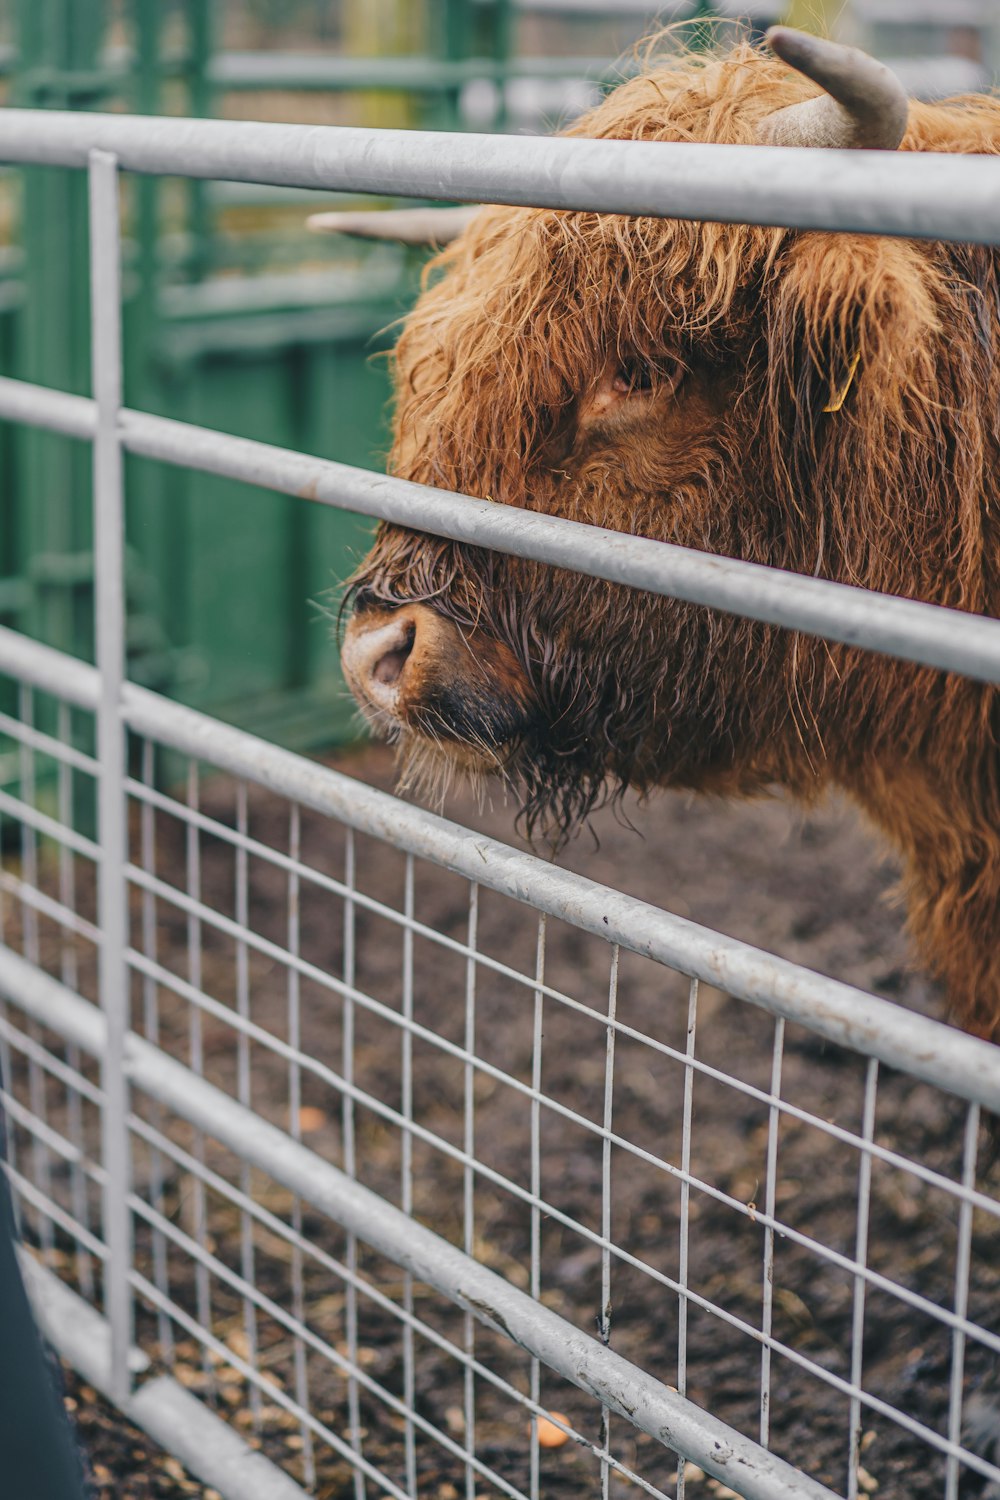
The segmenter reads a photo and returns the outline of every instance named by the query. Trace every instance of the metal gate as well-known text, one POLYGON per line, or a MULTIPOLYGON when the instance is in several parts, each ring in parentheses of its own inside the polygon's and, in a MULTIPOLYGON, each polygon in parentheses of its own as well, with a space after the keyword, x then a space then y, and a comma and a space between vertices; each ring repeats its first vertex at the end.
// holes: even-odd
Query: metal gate
POLYGON ((981 1444, 996 1356, 1000 1202, 978 1154, 982 1109, 1000 1113, 1000 1049, 548 864, 124 681, 122 455, 188 467, 1000 683, 1000 624, 429 489, 121 407, 119 172, 126 171, 1000 243, 997 167, 991 160, 850 154, 824 177, 809 151, 438 135, 27 112, 0 114, 0 160, 86 169, 91 190, 93 397, 0 380, 0 416, 92 444, 98 589, 96 668, 0 629, 0 666, 14 692, 0 723, 20 762, 19 791, 0 794, 9 841, 2 871, 0 1062, 9 1130, 8 1172, 38 1254, 25 1264, 48 1335, 73 1364, 199 1475, 232 1500, 303 1493, 465 1496, 644 1492, 680 1496, 702 1483, 713 1496, 958 1495, 962 1477, 1000 1482, 1000 1469, 981 1444), (784 1189, 806 1138, 853 1183, 836 1227, 799 1223, 784 1189), (759 1177, 744 1191, 719 1180, 698 1126, 710 1094, 739 1121, 759 1177), (707 985, 736 999, 742 1026, 766 1037, 766 1068, 751 1068, 698 1018, 707 985), (621 1134, 615 1101, 634 1082, 678 1101, 674 1131, 621 1134), (886 1254, 877 1229, 887 1208, 931 1215, 934 1242, 906 1268, 886 1254), (801 1336, 797 1310, 820 1282, 839 1300, 845 1332, 837 1348, 801 1336), (516 1095, 519 1166, 499 1165, 488 1126, 491 1090, 516 1095), (887 1309, 905 1379, 887 1385, 866 1334, 875 1308, 887 1309), (905 1098, 911 1118, 941 1120, 945 1146, 881 1125, 886 1097, 905 1098), (421 920, 422 870, 445 870, 455 890, 447 923, 421 920), (316 1099, 337 1101, 328 1151, 304 1144, 316 1099), (626 1328, 630 1294, 653 1285, 663 1323, 626 1328), (816 1052, 808 1093, 782 1086, 790 1047, 816 1052), (421 958, 432 948, 452 965, 446 992, 424 993, 421 958), (706 1265, 700 1235, 710 1215, 730 1230, 721 1264, 706 1265), (651 1018, 632 1004, 638 972, 654 974, 659 1004, 651 1018), (428 1097, 420 1078, 431 1057, 452 1069, 441 1098, 428 1097), (592 1289, 588 1319, 565 1315, 569 1277, 592 1289), (624 1191, 638 1198, 643 1244, 619 1230, 624 1191), (701 1333, 711 1325, 730 1340, 706 1376, 701 1333), (726 1420, 734 1389, 753 1392, 754 1422, 726 1420), (283 817, 281 838, 255 832, 263 802, 283 817), (263 1074, 283 1081, 282 1109, 256 1095, 263 1074), (170 793, 154 773, 162 753, 183 769, 170 793), (570 1082, 550 1072, 554 1046, 571 1051, 570 1082), (523 1228, 524 1256, 503 1251, 504 1225, 523 1228), (98 838, 81 812, 96 787, 98 838), (226 899, 205 875, 222 861, 226 899))

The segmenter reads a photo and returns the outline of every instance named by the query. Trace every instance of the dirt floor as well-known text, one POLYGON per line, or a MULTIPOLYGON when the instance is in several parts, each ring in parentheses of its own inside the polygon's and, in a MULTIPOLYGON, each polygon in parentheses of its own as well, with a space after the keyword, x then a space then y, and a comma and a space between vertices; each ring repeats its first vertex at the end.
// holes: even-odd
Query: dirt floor
MULTIPOLYGON (((604 813, 561 859, 592 878, 926 1013, 940 1014, 940 996, 912 964, 890 862, 847 807, 836 803, 802 816, 779 798, 736 807, 669 796, 627 809, 633 828, 604 813)), ((765 1238, 754 1212, 765 1196, 769 1109, 727 1080, 770 1088, 775 1024, 764 1012, 702 987, 696 1054, 712 1070, 695 1078, 691 1172, 706 1188, 690 1193, 689 1286, 730 1319, 692 1305, 687 1332, 687 1394, 756 1440, 760 1429, 761 1347, 731 1320, 760 1326, 765 1238)), ((834 1382, 850 1378, 855 1285, 849 1273, 786 1235, 775 1242, 774 1334, 792 1353, 771 1360, 771 1447, 841 1493, 847 1488, 849 1402, 834 1382)), ((787 1228, 853 1258, 856 1244, 859 1152, 822 1131, 811 1118, 857 1133, 862 1123, 865 1063, 793 1026, 787 1027, 780 1092, 801 1114, 783 1119, 777 1137, 776 1213, 787 1228)), ((677 1298, 656 1277, 678 1277, 681 1198, 675 1178, 618 1148, 612 1154, 612 1234, 635 1260, 613 1269, 611 1346, 673 1386, 679 1382, 677 1298)), ((622 955, 618 1015, 637 1035, 618 1039, 613 1128, 650 1154, 680 1160, 684 1068, 639 1039, 648 1035, 684 1052, 688 985, 650 962, 622 955)), ((600 1251, 578 1226, 600 1229, 601 1141, 563 1113, 541 1111, 541 1196, 566 1218, 544 1218, 540 1243, 542 1300, 591 1334, 600 1311, 600 1251)), ((581 1117, 602 1118, 609 947, 561 923, 549 922, 545 981, 589 1006, 593 1015, 545 1001, 542 1088, 581 1117)), ((954 1306, 958 1237, 955 1201, 939 1186, 878 1160, 873 1168, 869 1264, 936 1306, 954 1306)), ((883 1287, 869 1289, 863 1337, 863 1389, 938 1433, 946 1432, 952 1340, 948 1330, 883 1287)), ((880 1071, 874 1140, 952 1182, 961 1175, 965 1106, 886 1067, 880 1071)), ((71 1394, 100 1497, 206 1495, 72 1381, 71 1394)), ((859 1488, 887 1500, 921 1500, 944 1493, 944 1461, 894 1419, 865 1410, 859 1488)), ((476 1021, 477 1053, 514 1080, 531 1081, 533 993, 481 968, 476 1021)), ((523 1091, 480 1073, 474 1090, 477 1154, 498 1178, 529 1185, 531 1109, 523 1091)), ((516 1193, 480 1178, 476 1196, 476 1255, 518 1285, 528 1285, 530 1213, 516 1193)), ((460 1045, 465 1021, 465 959, 418 937, 412 954, 414 1019, 460 1045)), ((461 1145, 464 1068, 451 1054, 417 1040, 413 1049, 412 1116, 427 1134, 461 1145)), ((476 1453, 510 1484, 528 1486, 530 1451, 523 1407, 476 1380, 476 1453)), ((414 1213, 449 1239, 461 1241, 462 1166, 436 1145, 414 1145, 414 1213)), ((400 1032, 383 1016, 356 1012, 355 1082, 372 1099, 401 1107, 400 1032)), ((394 1013, 401 1006, 402 940, 396 927, 371 912, 357 921, 357 985, 394 1013)), ((461 1443, 464 1427, 460 1368, 428 1339, 416 1339, 416 1399, 419 1413, 461 1443)), ((479 947, 525 975, 533 972, 536 919, 516 904, 484 892, 479 903, 479 947)), ((971 1218, 969 1318, 1000 1332, 1000 1219, 978 1209, 971 1218)), ((364 1103, 356 1111, 358 1176, 391 1200, 400 1201, 400 1132, 364 1103)), ((416 919, 462 942, 468 918, 468 884, 421 861, 412 887, 416 919)), ((302 956, 333 974, 344 972, 342 902, 303 886, 300 939, 302 956)), ((362 1298, 358 1328, 365 1368, 391 1393, 404 1391, 399 1320, 362 1298)), ((303 1075, 300 1105, 307 1144, 338 1165, 343 1159, 340 1098, 327 1080, 303 1075)), ((301 990, 303 1046, 332 1069, 342 1066, 341 1000, 304 979, 301 990)), ((599 1496, 600 1466, 572 1443, 541 1452, 542 1496, 599 1496)), ((281 1037, 287 1033, 287 972, 265 955, 250 955, 246 972, 252 1019, 281 1037)), ((383 1402, 362 1393, 365 1453, 399 1484, 405 1481, 404 1425, 383 1402)), ((252 858, 248 876, 251 925, 278 944, 287 938, 287 875, 252 858)), ((405 898, 405 864, 396 850, 359 838, 358 887, 399 909, 405 898)), ((451 1500, 466 1492, 463 1463, 419 1434, 415 1449, 421 1496, 451 1500)), ((256 1425, 242 1412, 242 1428, 301 1480, 305 1458, 300 1429, 275 1406, 256 1425)), ((289 1100, 288 1065, 256 1044, 249 1052, 254 1107, 285 1123, 289 1100)), ((344 1347, 344 1295, 321 1265, 305 1267, 305 1302, 328 1342, 344 1347)), ((611 1451, 651 1483, 670 1491, 677 1462, 649 1439, 633 1436, 613 1421, 611 1451)), ((237 1409, 246 1397, 234 1374, 205 1368, 184 1332, 173 1356, 188 1386, 237 1409)), ((234 910, 234 858, 222 839, 202 838, 202 893, 221 910, 234 910)), ((317 816, 302 815, 302 857, 320 871, 344 873, 344 833, 317 816)), ((345 1382, 318 1356, 307 1364, 313 1410, 337 1432, 346 1430, 345 1382)), ((201 934, 205 988, 231 1004, 240 959, 228 937, 201 934)), ((599 1409, 563 1381, 542 1374, 541 1401, 597 1441, 599 1409)), ((156 911, 158 961, 183 974, 190 930, 186 915, 159 902, 156 911)), ((258 1242, 257 1284, 282 1307, 291 1301, 291 1260, 270 1239, 258 1242)), ((288 847, 288 804, 253 791, 250 834, 280 850, 288 847)), ((203 1038, 210 1075, 233 1088, 238 1064, 230 1026, 207 1018, 203 1038)), ((163 878, 184 884, 184 832, 172 818, 157 819, 156 868, 163 878)), ((292 1388, 290 1340, 262 1317, 259 1328, 260 1362, 287 1391, 292 1388)), ((517 843, 509 808, 482 809, 456 792, 446 814, 517 843)), ((220 1201, 208 1209, 218 1259, 239 1268, 240 1216, 220 1201)), ((476 1353, 523 1392, 530 1376, 526 1359, 483 1332, 476 1353)), ((461 1345, 463 1318, 424 1288, 414 1288, 415 1310, 432 1328, 461 1345)), ((328 1500, 354 1495, 347 1463, 317 1444, 317 1493, 328 1500)), ((238 1352, 243 1315, 239 1298, 220 1287, 213 1292, 213 1332, 238 1352)), ((341 767, 369 783, 390 788, 393 768, 385 751, 374 747, 342 758, 341 767)), ((162 992, 158 1023, 163 1044, 183 1054, 191 1015, 162 992)), ((993 1356, 971 1341, 966 1352, 966 1395, 994 1388, 993 1356)), ((202 808, 223 823, 235 819, 234 787, 222 778, 205 783, 202 808)), ((197 1292, 188 1257, 169 1254, 170 1294, 193 1310, 197 1292)), ((1000 1199, 1000 1177, 983 1130, 976 1184, 987 1199, 1000 1199)), ((345 1255, 344 1236, 310 1211, 303 1228, 332 1257, 345 1255)), ((162 1192, 174 1221, 190 1224, 189 1183, 168 1175, 162 1192)), ((363 1251, 360 1268, 400 1300, 399 1273, 363 1251)), ((139 1319, 146 1348, 167 1361, 154 1316, 139 1319)), ((286 1216, 287 1198, 256 1182, 257 1199, 286 1216)), ((695 1475, 690 1494, 721 1495, 717 1483, 695 1475)), ((136 1171, 150 1196, 149 1161, 139 1153, 136 1171)), ((612 1475, 611 1496, 640 1491, 612 1475)), ((962 1495, 980 1495, 982 1482, 968 1476, 962 1495)), ((498 1493, 485 1477, 476 1492, 498 1493)))
POLYGON ((142 1431, 123 1419, 120 1413, 82 1380, 68 1366, 64 1366, 65 1403, 83 1455, 85 1474, 91 1500, 177 1500, 183 1496, 187 1500, 219 1500, 218 1492, 195 1481, 174 1458, 160 1450, 142 1431))

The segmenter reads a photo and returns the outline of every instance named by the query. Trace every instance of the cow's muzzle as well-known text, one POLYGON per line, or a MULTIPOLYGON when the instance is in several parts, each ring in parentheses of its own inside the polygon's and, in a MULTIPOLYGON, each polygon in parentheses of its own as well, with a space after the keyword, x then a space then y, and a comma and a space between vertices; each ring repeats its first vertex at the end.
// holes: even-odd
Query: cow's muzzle
POLYGON ((390 610, 366 607, 357 610, 347 626, 341 652, 342 665, 348 685, 374 728, 391 735, 416 734, 470 749, 498 750, 519 738, 529 719, 530 692, 526 676, 508 647, 477 628, 462 628, 427 605, 413 604, 390 610))

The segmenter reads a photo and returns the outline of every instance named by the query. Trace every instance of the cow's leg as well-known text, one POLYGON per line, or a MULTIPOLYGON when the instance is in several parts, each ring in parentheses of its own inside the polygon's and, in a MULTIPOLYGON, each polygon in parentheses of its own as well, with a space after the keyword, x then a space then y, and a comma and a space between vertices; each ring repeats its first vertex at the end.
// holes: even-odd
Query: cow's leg
POLYGON ((1000 1044, 1000 859, 981 847, 966 851, 966 858, 957 864, 951 860, 943 867, 910 859, 905 883, 910 930, 927 968, 944 982, 950 1016, 965 1030, 984 1039, 1000 1044))
MULTIPOLYGON (((904 865, 903 885, 911 934, 925 967, 945 985, 949 1015, 960 1027, 980 1037, 1000 1044, 1000 828, 981 796, 966 799, 956 795, 953 786, 942 791, 929 774, 911 766, 884 771, 870 768, 849 786, 850 792, 901 853, 904 865)), ((965 784, 976 787, 976 775, 970 770, 965 784)))

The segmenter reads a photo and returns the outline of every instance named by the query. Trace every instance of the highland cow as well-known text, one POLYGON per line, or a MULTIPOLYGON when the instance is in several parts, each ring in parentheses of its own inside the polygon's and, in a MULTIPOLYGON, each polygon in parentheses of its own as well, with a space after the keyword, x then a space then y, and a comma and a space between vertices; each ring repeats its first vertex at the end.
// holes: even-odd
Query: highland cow
MULTIPOLYGON (((987 615, 1000 614, 1000 294, 997 253, 989 248, 590 213, 484 207, 436 260, 396 347, 394 473, 412 480, 732 557, 987 615)), ((409 766, 497 770, 518 785, 527 826, 570 830, 603 799, 666 785, 742 797, 779 785, 807 803, 832 786, 847 792, 901 852, 912 930, 930 968, 944 979, 955 1018, 967 1029, 1000 1041, 1000 715, 994 687, 544 566, 384 526, 349 588, 353 609, 342 650, 347 679, 372 723, 400 741, 409 766)), ((769 37, 775 57, 743 43, 723 57, 674 56, 620 86, 569 132, 589 137, 993 153, 1000 149, 1000 101, 981 97, 910 106, 894 77, 865 55, 781 29, 769 37)))

